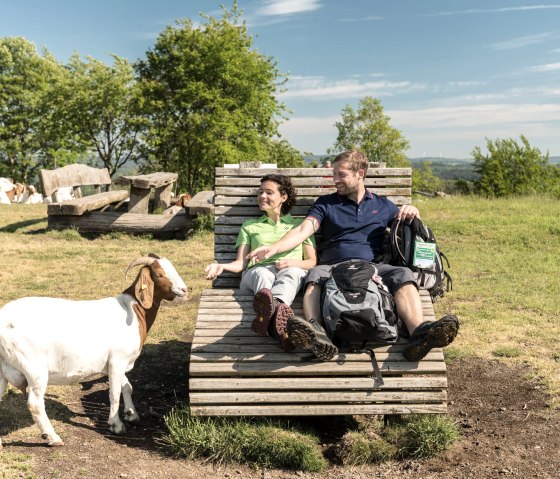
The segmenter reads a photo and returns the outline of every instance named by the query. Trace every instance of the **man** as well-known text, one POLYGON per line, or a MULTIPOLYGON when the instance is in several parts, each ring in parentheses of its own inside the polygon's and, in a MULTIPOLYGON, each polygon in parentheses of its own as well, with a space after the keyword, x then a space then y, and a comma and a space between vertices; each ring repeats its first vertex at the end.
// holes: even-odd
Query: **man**
MULTIPOLYGON (((411 205, 404 205, 400 209, 388 199, 371 193, 364 187, 369 159, 357 149, 340 153, 333 161, 333 178, 337 192, 319 197, 309 210, 305 220, 276 243, 255 249, 248 257, 257 261, 293 248, 321 228, 322 240, 317 243, 318 265, 308 272, 303 304, 305 319, 294 316, 288 319, 287 329, 290 341, 298 348, 310 348, 319 359, 328 360, 338 353, 336 346, 329 339, 321 323, 320 297, 322 285, 334 265, 350 259, 360 259, 376 263, 382 255, 385 229, 395 219, 411 219, 420 215, 418 209, 411 205)), ((399 316, 410 333, 409 344, 403 353, 408 360, 419 361, 433 348, 446 346, 454 340, 459 328, 458 318, 451 314, 433 322, 424 322, 420 297, 414 276, 409 269, 378 263, 377 267, 380 275, 394 297, 399 316)))

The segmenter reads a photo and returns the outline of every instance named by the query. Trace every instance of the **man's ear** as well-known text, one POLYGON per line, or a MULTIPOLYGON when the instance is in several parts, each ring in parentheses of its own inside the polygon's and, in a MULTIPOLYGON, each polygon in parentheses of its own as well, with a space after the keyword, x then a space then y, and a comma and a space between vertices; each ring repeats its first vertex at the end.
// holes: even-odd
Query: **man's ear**
POLYGON ((150 309, 153 303, 154 284, 150 276, 150 269, 145 266, 139 272, 135 286, 135 296, 137 300, 141 305, 144 309, 150 309))

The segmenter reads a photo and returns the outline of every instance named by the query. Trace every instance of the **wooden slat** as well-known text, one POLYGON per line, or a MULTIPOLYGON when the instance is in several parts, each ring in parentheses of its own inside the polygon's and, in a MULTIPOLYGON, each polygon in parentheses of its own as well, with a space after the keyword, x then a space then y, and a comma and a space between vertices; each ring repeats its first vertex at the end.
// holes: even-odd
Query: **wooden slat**
MULTIPOLYGON (((293 177, 303 177, 332 176, 332 168, 242 168, 222 168, 218 167, 215 171, 216 178, 221 177, 255 177, 260 178, 265 175, 278 173, 293 177)), ((412 173, 412 168, 368 168, 367 177, 391 177, 400 176, 411 177, 412 173)))
MULTIPOLYGON (((260 178, 256 177, 216 177, 215 183, 216 187, 221 187, 225 186, 234 187, 255 187, 256 192, 260 186, 260 178)), ((333 187, 333 181, 332 176, 315 176, 311 177, 292 177, 292 183, 298 190, 298 194, 300 188, 319 187, 333 187)), ((373 187, 407 186, 411 186, 411 177, 383 177, 377 178, 367 177, 365 181, 365 186, 369 189, 373 187)))
MULTIPOLYGON (((372 390, 372 381, 370 377, 342 377, 333 375, 327 378, 323 377, 307 378, 303 382, 298 378, 283 377, 279 378, 214 378, 191 378, 189 382, 190 391, 252 391, 317 390, 372 390)), ((414 376, 412 377, 390 377, 384 378, 383 390, 392 389, 412 390, 417 389, 447 389, 447 378, 436 376, 414 376)))
POLYGON ((265 405, 261 404, 252 406, 236 405, 201 406, 191 403, 191 411, 194 415, 203 416, 299 416, 322 415, 390 415, 413 414, 445 414, 447 410, 446 404, 344 404, 340 405, 334 404, 317 405, 309 404, 297 405, 293 404, 285 405, 265 405))
POLYGON ((446 399, 446 394, 442 391, 387 391, 381 389, 374 391, 338 391, 316 392, 286 392, 282 391, 270 392, 236 392, 233 396, 230 392, 202 393, 190 393, 190 400, 198 405, 211 404, 236 404, 269 403, 291 404, 304 403, 359 403, 380 402, 403 403, 440 403, 446 399))
MULTIPOLYGON (((310 362, 295 364, 288 364, 284 361, 260 363, 256 362, 240 361, 208 362, 204 363, 194 362, 190 363, 190 376, 222 376, 226 375, 243 376, 322 376, 334 374, 339 375, 369 375, 373 373, 371 363, 365 362, 345 362, 340 364, 333 360, 318 362, 310 362)), ((446 371, 445 363, 438 361, 424 361, 417 363, 380 361, 379 366, 383 374, 399 374, 403 373, 416 374, 442 373, 446 371)))

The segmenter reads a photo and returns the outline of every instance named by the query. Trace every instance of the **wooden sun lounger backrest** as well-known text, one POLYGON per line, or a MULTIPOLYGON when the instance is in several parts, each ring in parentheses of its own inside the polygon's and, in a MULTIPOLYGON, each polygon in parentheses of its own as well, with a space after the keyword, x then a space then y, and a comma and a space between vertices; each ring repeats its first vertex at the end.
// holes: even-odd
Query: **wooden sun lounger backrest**
MULTIPOLYGON (((236 255, 235 243, 241 225, 245 220, 262 215, 257 202, 257 192, 260 185, 260 178, 269 173, 276 173, 289 176, 297 189, 297 203, 290 213, 294 216, 304 217, 316 198, 335 191, 332 178, 332 168, 269 168, 247 167, 242 163, 239 168, 216 168, 214 207, 215 205, 215 259, 219 262, 233 261, 236 255)), ((372 164, 368 170, 366 185, 368 190, 379 195, 389 197, 396 205, 411 204, 411 168, 387 168, 372 164)), ((214 287, 238 287, 240 274, 224 272, 213 284, 214 287)))

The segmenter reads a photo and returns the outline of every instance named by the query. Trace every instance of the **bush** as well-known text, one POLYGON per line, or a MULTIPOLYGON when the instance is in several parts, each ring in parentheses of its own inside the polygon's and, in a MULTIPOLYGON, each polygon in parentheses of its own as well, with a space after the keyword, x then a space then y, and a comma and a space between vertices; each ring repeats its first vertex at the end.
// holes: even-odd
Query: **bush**
POLYGON ((211 232, 214 231, 214 215, 199 214, 194 216, 192 229, 191 232, 193 234, 197 234, 202 233, 207 231, 211 232))

